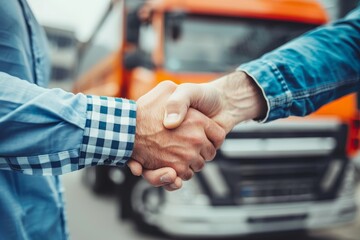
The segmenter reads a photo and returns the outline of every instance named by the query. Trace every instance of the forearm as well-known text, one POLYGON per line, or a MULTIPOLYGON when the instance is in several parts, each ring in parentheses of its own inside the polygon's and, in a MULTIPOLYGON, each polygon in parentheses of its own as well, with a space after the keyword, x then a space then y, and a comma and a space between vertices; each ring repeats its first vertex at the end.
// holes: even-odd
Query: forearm
POLYGON ((295 40, 272 52, 263 56, 262 58, 240 66, 238 70, 244 71, 255 80, 261 87, 265 94, 269 110, 266 119, 268 121, 286 117, 293 115, 302 116, 309 114, 328 102, 341 97, 349 93, 357 91, 360 86, 360 44, 360 9, 357 9, 345 19, 330 25, 319 28, 295 40))
POLYGON ((123 165, 131 155, 135 129, 135 103, 120 99, 91 97, 80 94, 75 95, 58 89, 45 89, 0 72, 0 84, 2 88, 0 92, 0 169, 15 170, 30 174, 55 175, 77 170, 87 166, 104 164, 113 165, 123 165))

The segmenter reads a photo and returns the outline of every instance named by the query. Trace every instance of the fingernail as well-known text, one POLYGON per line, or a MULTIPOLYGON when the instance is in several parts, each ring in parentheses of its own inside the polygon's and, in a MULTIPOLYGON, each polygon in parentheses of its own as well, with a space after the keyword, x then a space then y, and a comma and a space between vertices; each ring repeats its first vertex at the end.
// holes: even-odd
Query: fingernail
POLYGON ((169 174, 166 174, 160 177, 160 182, 162 183, 166 183, 164 184, 169 183, 171 182, 171 178, 169 174))
POLYGON ((178 186, 174 183, 173 183, 169 185, 172 189, 178 189, 178 186))
POLYGON ((166 119, 167 122, 177 122, 179 118, 179 114, 175 113, 170 113, 172 114, 167 114, 166 119))

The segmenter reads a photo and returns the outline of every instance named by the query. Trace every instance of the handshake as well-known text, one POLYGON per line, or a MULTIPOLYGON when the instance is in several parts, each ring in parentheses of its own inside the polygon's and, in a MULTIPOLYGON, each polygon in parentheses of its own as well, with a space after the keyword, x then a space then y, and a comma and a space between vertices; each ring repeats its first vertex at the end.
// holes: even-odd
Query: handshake
POLYGON ((133 175, 142 176, 153 186, 162 186, 169 191, 181 188, 183 180, 188 180, 205 166, 206 161, 210 161, 215 157, 216 151, 222 144, 227 133, 237 124, 243 121, 262 118, 266 115, 267 107, 266 101, 260 89, 252 78, 243 72, 235 72, 211 82, 202 84, 193 84, 189 83, 178 85, 170 81, 163 81, 137 101, 137 124, 132 159, 127 163, 133 175))

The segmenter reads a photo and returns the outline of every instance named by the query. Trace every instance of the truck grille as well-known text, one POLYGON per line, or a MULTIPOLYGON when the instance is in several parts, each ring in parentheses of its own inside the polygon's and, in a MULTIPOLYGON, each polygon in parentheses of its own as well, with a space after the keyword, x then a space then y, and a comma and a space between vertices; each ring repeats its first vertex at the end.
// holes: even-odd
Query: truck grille
POLYGON ((270 158, 268 162, 257 161, 256 165, 252 165, 245 163, 240 164, 240 167, 237 172, 230 170, 226 164, 222 165, 222 170, 226 175, 227 181, 231 186, 235 202, 242 204, 250 204, 282 202, 303 201, 313 200, 316 199, 316 184, 326 168, 326 161, 319 159, 307 159, 307 163, 303 163, 304 160, 298 159, 297 160, 283 159, 283 162, 279 161, 271 161, 270 158))
POLYGON ((328 123, 327 128, 325 123, 318 128, 313 125, 304 126, 303 124, 287 126, 287 125, 264 127, 242 130, 238 128, 229 134, 224 145, 218 152, 215 162, 216 167, 205 168, 200 177, 205 189, 210 196, 214 205, 230 205, 312 201, 330 199, 335 197, 347 162, 345 143, 347 134, 347 126, 338 124, 332 124, 328 123), (236 145, 246 143, 247 147, 236 145), (221 191, 216 190, 216 184, 218 189, 224 189, 221 191))

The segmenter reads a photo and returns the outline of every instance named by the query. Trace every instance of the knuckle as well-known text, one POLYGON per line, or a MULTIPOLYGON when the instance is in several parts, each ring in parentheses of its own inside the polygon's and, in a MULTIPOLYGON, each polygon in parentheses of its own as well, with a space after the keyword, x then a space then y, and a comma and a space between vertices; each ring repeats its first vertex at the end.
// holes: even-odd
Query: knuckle
POLYGON ((181 90, 185 90, 189 88, 191 88, 195 85, 192 83, 183 83, 179 85, 179 87, 181 90))
POLYGON ((189 166, 190 165, 180 164, 182 165, 177 165, 176 171, 178 176, 183 180, 188 180, 192 177, 192 173, 193 173, 189 166))
POLYGON ((222 142, 223 142, 226 137, 226 131, 225 130, 221 128, 221 130, 219 132, 219 141, 222 142))
POLYGON ((191 179, 193 177, 194 173, 193 171, 189 170, 183 174, 181 178, 186 181, 191 179))
POLYGON ((177 166, 176 164, 175 170, 178 176, 180 176, 184 175, 184 172, 185 174, 188 170, 189 169, 188 166, 187 166, 183 164, 180 165, 179 163, 177 166))
POLYGON ((197 159, 199 157, 197 153, 195 153, 197 152, 190 149, 186 149, 187 151, 188 152, 184 152, 182 156, 182 162, 188 164, 186 165, 191 165, 189 164, 195 160, 193 159, 197 159))
POLYGON ((203 127, 207 125, 207 118, 201 113, 197 111, 193 110, 192 113, 191 117, 191 121, 192 123, 203 127))
POLYGON ((175 89, 177 86, 175 83, 169 80, 164 80, 166 81, 162 81, 162 82, 158 84, 161 86, 165 88, 175 89))
POLYGON ((192 108, 190 108, 187 113, 187 115, 186 120, 192 123, 203 123, 206 118, 204 115, 197 110, 192 108))
POLYGON ((181 105, 181 102, 177 99, 169 98, 166 103, 166 108, 174 108, 176 107, 177 109, 178 105, 181 105))
POLYGON ((191 145, 199 146, 203 145, 204 141, 203 137, 196 134, 193 134, 193 135, 189 137, 189 142, 190 140, 191 145))
POLYGON ((193 171, 198 172, 202 170, 205 166, 205 162, 204 161, 200 161, 196 166, 196 168, 192 170, 195 170, 193 171))
POLYGON ((203 158, 200 153, 194 152, 192 155, 191 162, 194 163, 198 163, 204 160, 203 159, 203 158))
POLYGON ((225 131, 222 129, 221 129, 216 136, 217 137, 213 140, 215 141, 214 143, 216 148, 219 148, 221 146, 225 139, 226 135, 225 131))
POLYGON ((205 160, 209 160, 209 161, 215 158, 216 154, 216 149, 215 148, 211 146, 210 148, 209 146, 207 153, 208 151, 208 157, 209 155, 208 159, 205 160))

